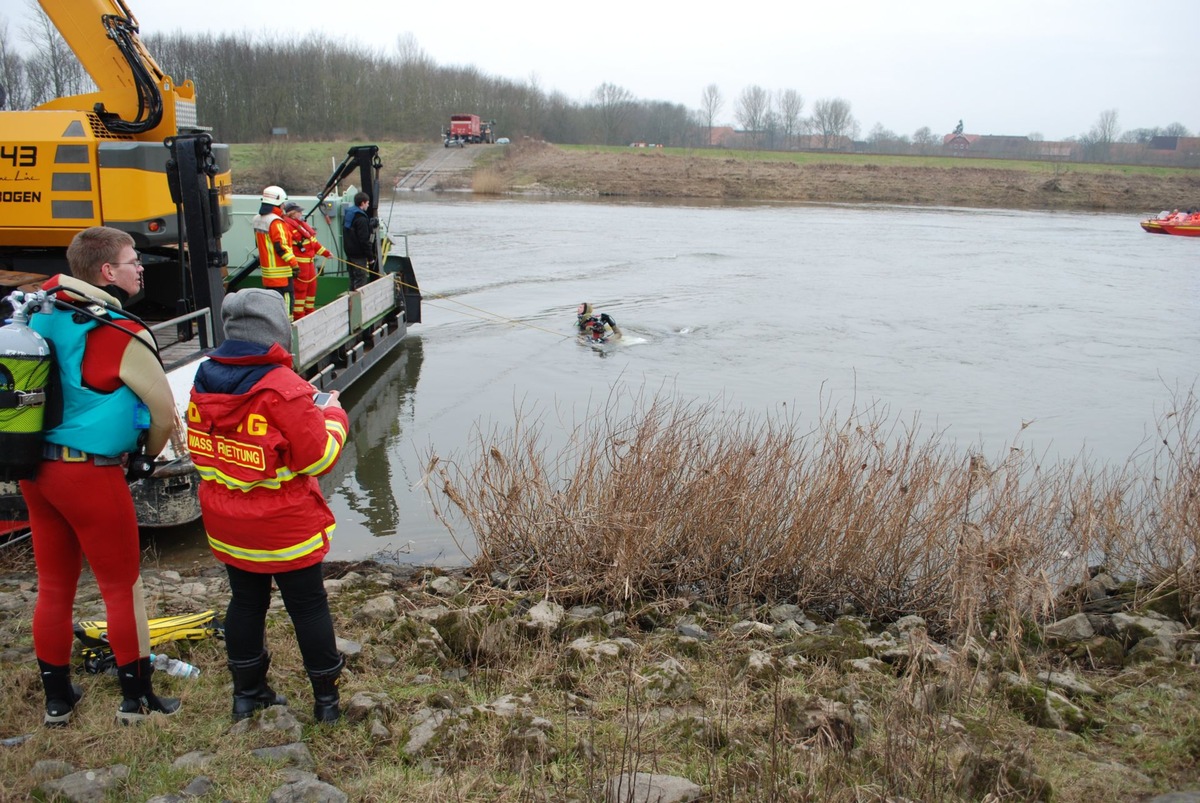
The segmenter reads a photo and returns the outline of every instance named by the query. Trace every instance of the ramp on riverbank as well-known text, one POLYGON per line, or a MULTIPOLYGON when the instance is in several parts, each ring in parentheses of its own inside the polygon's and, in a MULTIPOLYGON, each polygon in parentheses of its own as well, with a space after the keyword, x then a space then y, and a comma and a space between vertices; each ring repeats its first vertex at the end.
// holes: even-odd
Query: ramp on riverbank
POLYGON ((459 189, 469 186, 470 171, 474 168, 476 159, 493 148, 502 146, 482 144, 459 147, 444 147, 440 145, 431 147, 425 158, 398 179, 393 187, 397 191, 416 191, 440 189, 459 189))

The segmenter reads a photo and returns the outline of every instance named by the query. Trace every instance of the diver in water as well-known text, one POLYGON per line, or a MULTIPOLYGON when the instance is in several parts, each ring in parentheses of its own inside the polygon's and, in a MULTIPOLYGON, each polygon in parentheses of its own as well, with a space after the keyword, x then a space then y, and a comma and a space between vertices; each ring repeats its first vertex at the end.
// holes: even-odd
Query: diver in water
POLYGON ((606 313, 596 315, 591 304, 584 302, 577 307, 577 328, 580 336, 593 343, 604 343, 621 337, 622 333, 614 319, 606 313))

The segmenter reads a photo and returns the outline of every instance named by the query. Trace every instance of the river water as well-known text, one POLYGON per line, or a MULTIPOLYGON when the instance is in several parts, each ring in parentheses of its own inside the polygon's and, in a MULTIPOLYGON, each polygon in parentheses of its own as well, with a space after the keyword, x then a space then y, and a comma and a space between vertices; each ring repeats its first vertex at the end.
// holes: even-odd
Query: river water
MULTIPOLYGON (((1200 240, 1145 234, 1130 215, 850 206, 722 206, 481 199, 412 193, 380 213, 392 231, 405 234, 425 298, 423 323, 413 327, 397 355, 346 393, 353 433, 338 469, 322 482, 338 520, 331 560, 384 556, 417 563, 464 564, 473 554, 468 532, 455 541, 436 519, 421 482, 427 456, 465 455, 476 430, 509 429, 519 411, 561 431, 625 393, 661 393, 757 415, 787 413, 811 424, 822 410, 877 407, 896 420, 913 421, 960 448, 995 455, 1015 444, 1051 457, 1086 455, 1095 462, 1122 463, 1147 445, 1159 415, 1200 374, 1200 240), (574 309, 583 300, 612 315, 626 335, 598 351, 573 337, 574 309)), ((207 559, 200 528, 158 533, 159 559, 170 564, 207 559)))

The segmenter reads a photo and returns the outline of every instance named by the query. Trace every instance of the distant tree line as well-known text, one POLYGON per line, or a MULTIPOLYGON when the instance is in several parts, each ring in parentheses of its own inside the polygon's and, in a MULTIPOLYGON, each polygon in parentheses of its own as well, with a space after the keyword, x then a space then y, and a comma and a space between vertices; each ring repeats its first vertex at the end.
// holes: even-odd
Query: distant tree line
MULTIPOLYGON (((623 87, 603 82, 586 100, 574 101, 560 92, 543 92, 535 78, 522 82, 486 75, 474 66, 440 66, 424 53, 410 33, 398 36, 394 50, 385 52, 315 34, 289 38, 249 34, 177 33, 144 35, 143 43, 166 73, 177 80, 193 80, 197 87, 199 121, 224 142, 267 141, 278 128, 299 139, 356 139, 430 140, 442 135, 451 114, 474 113, 494 122, 498 136, 527 136, 565 144, 625 144, 636 142, 695 147, 711 146, 726 100, 715 83, 702 88, 698 110, 675 103, 639 100, 623 87)), ((771 91, 755 85, 744 88, 730 108, 741 129, 736 146, 775 150, 815 149, 927 154, 941 152, 942 136, 923 126, 910 136, 897 134, 876 123, 863 141, 849 102, 841 98, 817 99, 806 117, 805 98, 794 89, 771 91)), ((33 47, 26 56, 20 53, 4 19, 0 19, 0 85, 7 93, 6 109, 29 109, 54 98, 93 91, 94 86, 59 33, 34 0, 29 0, 31 22, 21 27, 21 39, 33 47)), ((1078 158, 1101 162, 1125 154, 1116 143, 1147 143, 1159 135, 1190 136, 1182 124, 1120 133, 1116 110, 1107 110, 1088 132, 1072 139, 1080 145, 1078 158)), ((1041 141, 1041 134, 1029 134, 1030 142, 1041 141)))

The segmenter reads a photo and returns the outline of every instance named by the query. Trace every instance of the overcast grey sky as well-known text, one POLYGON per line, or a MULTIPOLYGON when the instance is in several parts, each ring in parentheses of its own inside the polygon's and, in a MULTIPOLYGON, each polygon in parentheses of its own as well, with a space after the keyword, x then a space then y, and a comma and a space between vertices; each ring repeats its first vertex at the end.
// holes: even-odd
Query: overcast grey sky
MULTIPOLYGON (((738 3, 612 0, 602 5, 543 0, 401 3, 394 0, 281 0, 206 0, 198 5, 162 0, 126 0, 145 33, 178 31, 258 32, 288 37, 318 30, 330 37, 394 53, 398 35, 411 33, 422 50, 439 65, 474 65, 483 73, 520 82, 536 81, 539 87, 582 102, 604 81, 621 86, 642 100, 664 100, 698 108, 703 87, 715 82, 727 100, 720 118, 732 124, 736 96, 754 83, 768 90, 796 89, 805 99, 805 115, 817 99, 839 97, 848 100, 865 136, 876 123, 907 136, 924 125, 943 135, 963 119, 967 133, 1025 135, 1036 131, 1051 140, 1084 134, 1106 109, 1117 109, 1121 130, 1182 123, 1195 133, 1200 129, 1200 93, 1194 75, 1200 40, 1190 1, 1172 6, 1140 0, 1006 0, 1002 3, 859 0, 852 2, 738 3)), ((25 0, 0 0, 0 26, 7 20, 11 37, 29 19, 25 0)), ((70 0, 81 4, 109 0, 70 0)))

